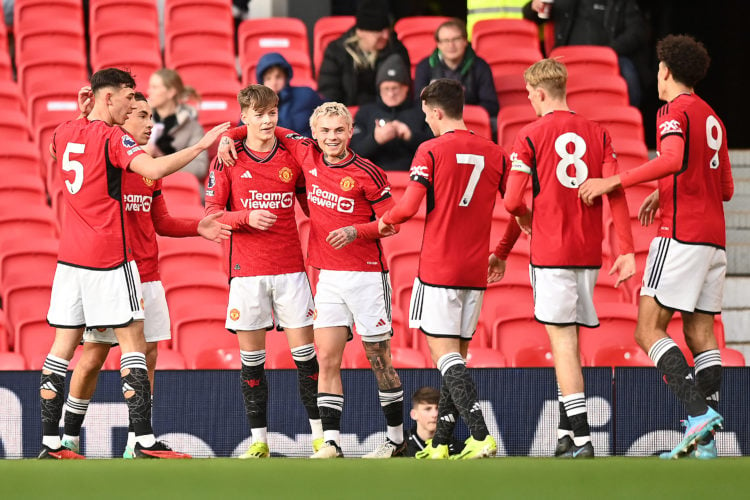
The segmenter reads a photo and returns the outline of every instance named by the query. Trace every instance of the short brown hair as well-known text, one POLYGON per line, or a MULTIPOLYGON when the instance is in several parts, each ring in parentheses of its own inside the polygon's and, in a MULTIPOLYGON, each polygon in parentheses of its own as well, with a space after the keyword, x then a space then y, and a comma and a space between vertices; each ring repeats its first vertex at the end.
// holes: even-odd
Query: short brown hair
POLYGON ((542 87, 552 97, 558 99, 564 98, 566 94, 566 87, 568 75, 565 65, 557 59, 548 59, 539 60, 524 71, 524 80, 532 87, 542 87))
POLYGON ((455 28, 460 31, 461 34, 464 39, 467 39, 468 35, 466 25, 463 21, 457 18, 452 18, 439 25, 434 34, 436 42, 439 42, 439 33, 443 28, 447 27, 451 27, 455 28))
POLYGON ((461 119, 463 115, 464 97, 463 85, 459 82, 451 79, 442 78, 433 81, 423 89, 420 95, 420 99, 428 106, 441 108, 449 119, 461 119))
POLYGON ((278 106, 278 97, 276 93, 267 86, 256 84, 252 84, 242 89, 238 94, 238 101, 242 110, 251 109, 256 111, 263 112, 278 106))
POLYGON ((412 397, 412 406, 413 408, 420 404, 433 404, 437 405, 439 403, 440 393, 437 389, 428 386, 424 386, 415 391, 412 397))
POLYGON ((710 64, 710 58, 704 45, 689 35, 668 35, 657 43, 656 47, 658 60, 664 63, 670 71, 675 81, 692 88, 704 78, 710 64))

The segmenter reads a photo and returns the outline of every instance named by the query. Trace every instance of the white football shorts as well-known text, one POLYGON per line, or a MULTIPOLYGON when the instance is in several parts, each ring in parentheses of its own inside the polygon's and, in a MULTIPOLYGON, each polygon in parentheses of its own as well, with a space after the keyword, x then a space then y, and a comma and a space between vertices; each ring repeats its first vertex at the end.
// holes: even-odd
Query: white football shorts
POLYGON ((134 260, 113 269, 103 270, 82 268, 61 263, 57 264, 52 287, 50 304, 47 320, 51 326, 65 328, 114 328, 127 326, 133 321, 144 319, 144 305, 139 274, 134 260))
MULTIPOLYGON (((169 312, 163 287, 161 281, 151 281, 142 284, 142 293, 144 301, 145 316, 144 325, 144 335, 146 342, 156 342, 164 340, 169 340, 171 337, 169 312)), ((118 342, 113 329, 109 328, 86 328, 83 338, 84 342, 105 343, 113 344, 118 342)))
POLYGON ((391 318, 391 287, 388 273, 363 271, 345 271, 321 270, 317 286, 315 300, 316 311, 314 328, 345 326, 350 328, 355 324, 357 333, 367 342, 377 342, 390 339, 392 335, 391 318))
POLYGON ((599 268, 551 268, 530 266, 530 274, 534 295, 534 315, 536 320, 544 324, 559 326, 578 325, 588 327, 599 327, 599 322, 593 302, 594 287, 599 273, 599 268))
POLYGON ((307 276, 304 272, 282 274, 231 278, 225 327, 231 332, 269 329, 274 326, 274 318, 279 326, 286 328, 300 328, 313 324, 314 306, 311 289, 307 276))
POLYGON ((686 244, 670 238, 656 237, 650 245, 641 291, 641 295, 654 297, 657 302, 666 308, 689 312, 700 312, 710 314, 719 314, 721 310, 727 262, 725 250, 710 245, 686 244))
POLYGON ((475 332, 479 318, 485 290, 478 289, 438 287, 423 283, 417 277, 414 282, 410 301, 409 328, 418 328, 427 335, 435 337, 458 338, 462 340, 470 340, 475 332))

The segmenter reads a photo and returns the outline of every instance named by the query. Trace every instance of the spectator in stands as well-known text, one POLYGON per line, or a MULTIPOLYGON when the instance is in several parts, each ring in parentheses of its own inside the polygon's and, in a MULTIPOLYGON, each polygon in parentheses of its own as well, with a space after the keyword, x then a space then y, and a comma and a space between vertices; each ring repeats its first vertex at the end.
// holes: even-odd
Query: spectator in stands
POLYGON ((410 97, 411 81, 408 68, 398 54, 392 54, 383 63, 377 71, 376 84, 379 93, 376 102, 362 105, 356 114, 354 131, 350 146, 360 155, 367 158, 385 170, 409 170, 411 160, 420 144, 433 136, 426 123, 424 113, 410 97))
MULTIPOLYGON (((424 449, 428 441, 432 439, 436 432, 438 416, 438 407, 440 395, 440 391, 432 387, 426 386, 418 389, 412 396, 412 408, 410 412, 410 416, 415 423, 413 427, 405 433, 405 440, 407 444, 406 450, 403 456, 414 457, 416 453, 424 449)), ((449 446, 449 454, 453 455, 460 452, 463 448, 463 444, 453 439, 449 446)))
MULTIPOLYGON (((185 87, 179 74, 171 69, 163 68, 158 70, 150 77, 148 93, 149 102, 153 110, 154 127, 146 149, 152 156, 157 157, 167 155, 191 146, 200 140, 204 133, 203 128, 197 120, 197 110, 180 102, 182 98, 185 87)), ((193 174, 201 181, 206 177, 208 170, 208 153, 204 151, 182 169, 193 174)))
POLYGON ((465 104, 478 105, 486 109, 491 118, 496 117, 499 110, 499 104, 490 67, 483 59, 477 56, 468 41, 465 23, 458 19, 450 19, 439 26, 435 33, 437 47, 433 53, 418 64, 416 68, 414 89, 415 95, 419 96, 423 88, 436 79, 447 78, 461 82, 464 88, 465 104))
POLYGON ((467 32, 471 40, 473 28, 477 21, 492 19, 519 19, 523 18, 523 8, 527 0, 467 0, 467 32))
POLYGON ((325 50, 318 81, 318 90, 327 100, 340 102, 348 106, 370 103, 376 99, 375 77, 377 70, 385 59, 394 53, 400 55, 409 68, 410 62, 408 52, 391 29, 389 15, 384 5, 380 1, 366 0, 358 9, 356 17, 356 25, 330 44, 325 50))
POLYGON ((270 88, 279 96, 278 111, 278 126, 294 130, 306 137, 311 137, 309 118, 312 113, 324 100, 310 87, 302 86, 298 87, 290 85, 293 75, 293 68, 282 55, 274 52, 263 55, 258 62, 256 73, 258 83, 270 88))
MULTIPOLYGON (((554 21, 554 46, 583 45, 597 45, 611 47, 618 55, 621 75, 627 83, 630 103, 634 106, 639 106, 641 98, 641 81, 648 81, 649 73, 646 52, 647 33, 645 21, 635 0, 582 0, 578 1, 568 0, 557 0, 550 6, 549 21, 554 21)), ((538 13, 543 7, 543 0, 534 0, 524 5, 524 17, 539 24, 548 20, 539 18, 538 13)))

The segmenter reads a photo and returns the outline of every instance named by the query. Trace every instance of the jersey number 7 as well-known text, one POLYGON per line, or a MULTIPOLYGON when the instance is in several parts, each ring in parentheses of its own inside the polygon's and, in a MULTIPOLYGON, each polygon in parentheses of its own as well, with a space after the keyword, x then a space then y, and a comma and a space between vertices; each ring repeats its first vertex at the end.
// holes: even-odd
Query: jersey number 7
POLYGON ((468 183, 459 203, 459 206, 464 207, 468 206, 474 194, 475 189, 479 181, 480 177, 485 165, 485 161, 484 156, 471 154, 456 154, 456 160, 458 164, 462 164, 473 165, 473 169, 468 181, 468 183))

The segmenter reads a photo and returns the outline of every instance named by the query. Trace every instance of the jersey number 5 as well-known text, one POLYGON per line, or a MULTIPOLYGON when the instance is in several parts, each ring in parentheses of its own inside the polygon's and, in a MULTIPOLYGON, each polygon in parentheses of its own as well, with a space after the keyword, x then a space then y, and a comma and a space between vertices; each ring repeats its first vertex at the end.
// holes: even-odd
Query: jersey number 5
POLYGON ((460 164, 464 164, 473 165, 473 169, 465 190, 461 197, 459 204, 459 206, 464 207, 468 206, 474 194, 475 189, 477 185, 485 165, 485 161, 484 156, 471 154, 456 154, 456 161, 460 164))
POLYGON ((557 165, 556 172, 557 178, 564 187, 573 188, 577 188, 588 178, 588 167, 582 159, 587 150, 587 145, 582 137, 572 132, 561 134, 555 141, 555 150, 559 157, 561 158, 557 165), (574 172, 573 176, 569 175, 568 170, 570 166, 574 166, 574 172), (568 152, 568 145, 573 143, 573 153, 568 152))
POLYGON ((65 179, 65 184, 68 190, 71 194, 75 194, 80 190, 83 183, 84 170, 83 166, 79 161, 71 160, 70 158, 70 154, 83 154, 85 149, 85 144, 75 143, 67 143, 62 162, 62 169, 65 171, 74 171, 74 178, 72 183, 65 179))

